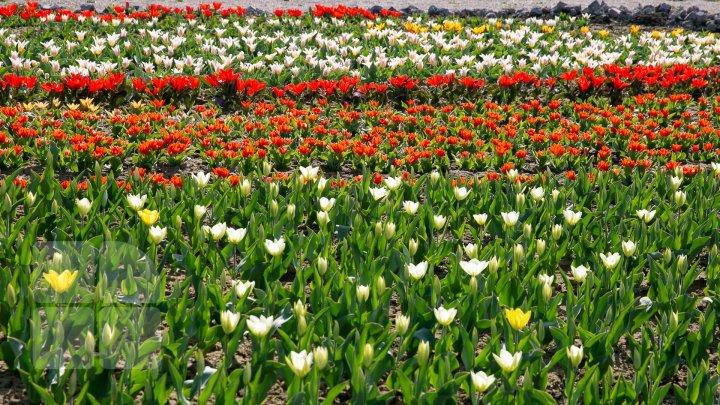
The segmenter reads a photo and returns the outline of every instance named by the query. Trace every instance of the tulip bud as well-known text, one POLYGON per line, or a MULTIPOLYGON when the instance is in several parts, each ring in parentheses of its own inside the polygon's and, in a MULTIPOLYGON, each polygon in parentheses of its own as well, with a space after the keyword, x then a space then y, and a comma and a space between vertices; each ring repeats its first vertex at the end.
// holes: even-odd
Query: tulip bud
POLYGON ((382 234, 383 230, 383 224, 381 221, 377 221, 375 224, 374 229, 375 236, 379 236, 382 234))
POLYGON ((674 311, 671 311, 669 319, 671 332, 677 329, 679 323, 679 319, 678 312, 674 311))
POLYGON ((271 172, 272 168, 272 164, 268 160, 264 160, 263 163, 262 167, 262 171, 264 176, 269 176, 271 172))
POLYGON ((358 285, 356 288, 356 296, 358 300, 361 304, 365 302, 369 297, 369 287, 365 285, 358 285))
POLYGON ((34 203, 36 199, 36 194, 32 192, 28 192, 26 195, 25 202, 27 206, 32 206, 34 203))
POLYGON ((524 204, 526 199, 524 194, 522 193, 520 193, 516 195, 516 205, 518 209, 522 207, 524 204))
POLYGON ((526 239, 530 239, 532 236, 532 225, 527 223, 523 225, 523 235, 526 239))
POLYGON ((326 273, 328 266, 328 261, 327 259, 323 257, 319 257, 317 260, 317 267, 320 274, 323 275, 326 273))
POLYGON ((396 229, 396 225, 391 222, 387 222, 385 226, 385 235, 386 239, 390 239, 391 238, 395 235, 396 229))
POLYGON ((542 256, 546 249, 546 243, 544 239, 536 239, 536 252, 538 256, 542 256))
POLYGON ((552 236, 555 241, 559 240, 562 235, 562 231, 563 231, 562 225, 558 224, 555 224, 552 229, 552 236))
POLYGON ((395 324, 397 331, 399 335, 405 335, 409 328, 410 319, 406 316, 401 314, 402 313, 398 313, 396 317, 395 324))
POLYGON ((559 190, 555 189, 551 192, 551 195, 553 203, 556 203, 558 199, 560 194, 559 190))
POLYGON ((583 345, 578 346, 573 346, 566 348, 568 358, 573 368, 577 368, 581 362, 583 357, 583 345))
POLYGON ((6 288, 6 295, 8 304, 10 308, 14 307, 16 303, 16 293, 14 288, 12 284, 10 283, 9 283, 6 288))
POLYGON ((322 193, 322 192, 325 188, 327 183, 327 179, 323 178, 321 178, 317 180, 317 187, 318 191, 322 193))
POLYGON ((682 191, 675 191, 674 195, 674 201, 677 205, 681 207, 682 206, 686 203, 687 197, 686 198, 686 193, 682 191))
POLYGON ((510 169, 509 171, 508 169, 507 176, 508 180, 512 183, 515 183, 519 175, 519 172, 515 169, 510 169))
POLYGON ((670 263, 672 260, 672 251, 668 248, 666 248, 663 255, 664 261, 666 265, 670 263))
POLYGON ((376 280, 376 285, 377 293, 379 296, 383 294, 386 289, 386 283, 384 278, 381 274, 376 280))
POLYGON ((104 346, 109 348, 112 345, 117 334, 115 328, 110 326, 108 323, 105 323, 103 328, 101 338, 102 336, 102 342, 104 346))
POLYGON ((195 205, 194 208, 194 216, 196 220, 200 220, 205 214, 207 210, 207 207, 203 205, 195 205))
POLYGON ((428 361, 430 352, 430 347, 429 342, 428 342, 424 340, 422 341, 421 341, 418 348, 417 355, 418 364, 422 367, 426 365, 428 361))
POLYGON ((524 255, 524 248, 522 244, 516 244, 514 248, 514 259, 516 263, 518 263, 523 259, 524 255))
POLYGON ((372 344, 368 343, 364 345, 363 354, 363 364, 365 368, 368 368, 372 363, 373 358, 374 354, 374 348, 372 344))
POLYGON ((320 346, 313 349, 313 359, 316 366, 318 370, 323 370, 327 366, 328 360, 328 349, 324 347, 320 346))
POLYGON ((87 353, 90 354, 94 353, 96 343, 94 335, 89 330, 86 334, 86 338, 84 344, 84 348, 87 353))
POLYGON ((175 215, 174 219, 173 223, 174 222, 175 229, 180 230, 183 224, 183 221, 181 216, 179 215, 175 215))
POLYGON ((411 256, 414 256, 418 249, 418 241, 413 238, 412 237, 409 241, 409 247, 408 245, 409 252, 411 256))
POLYGON ((491 274, 495 274, 498 271, 499 267, 499 262, 497 257, 493 256, 488 262, 488 270, 491 274))
POLYGON ((478 288, 477 280, 475 276, 471 276, 473 277, 470 277, 469 288, 471 294, 475 294, 477 292, 478 288))
POLYGON ((240 189, 242 196, 246 197, 250 195, 252 187, 252 186, 249 180, 245 179, 243 179, 240 184, 240 189))
POLYGON ((440 178, 440 173, 437 171, 433 171, 430 176, 430 179, 433 184, 437 182, 440 178))
POLYGON ((279 209, 279 207, 278 202, 274 199, 273 199, 270 204, 270 213, 272 217, 276 217, 278 213, 279 209))
POLYGON ((306 317, 302 316, 298 318, 297 330, 298 334, 298 335, 302 336, 305 334, 307 327, 306 317))
POLYGON ((679 255, 677 259, 677 268, 678 272, 683 273, 687 270, 687 256, 683 254, 684 255, 679 255))
POLYGON ((243 370, 243 382, 246 386, 249 385, 252 379, 252 374, 251 361, 250 363, 249 361, 243 370))
POLYGON ((55 341, 60 342, 64 341, 65 337, 65 333, 62 321, 57 319, 55 327, 55 335, 54 337, 55 341))
POLYGON ((471 243, 468 244, 464 246, 464 251, 468 258, 472 259, 476 259, 478 256, 478 248, 477 244, 471 243))
POLYGON ((55 252, 53 255, 52 264, 52 268, 59 272, 60 271, 62 270, 63 266, 63 254, 59 252, 55 252))
POLYGON ((679 188, 682 184, 683 179, 681 177, 671 176, 670 179, 670 185, 672 190, 675 191, 679 189, 679 188))
POLYGON ((552 297, 553 292, 552 290, 552 286, 548 283, 543 283, 542 288, 542 296, 545 301, 549 301, 552 297))
POLYGON ((675 176, 681 178, 684 176, 683 169, 682 167, 678 165, 674 169, 675 176))
POLYGON ((295 315, 299 317, 304 316, 305 316, 306 312, 306 310, 305 306, 301 300, 297 300, 293 305, 293 311, 295 315))
POLYGON ((294 204, 288 204, 286 208, 286 213, 288 217, 294 217, 295 213, 295 208, 296 208, 294 204))

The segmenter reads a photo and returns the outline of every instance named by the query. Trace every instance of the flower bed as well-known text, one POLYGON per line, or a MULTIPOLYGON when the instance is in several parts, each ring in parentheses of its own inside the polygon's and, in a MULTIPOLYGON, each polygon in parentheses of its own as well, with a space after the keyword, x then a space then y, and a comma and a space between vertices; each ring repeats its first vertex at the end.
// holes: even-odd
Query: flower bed
POLYGON ((663 32, 634 27, 612 31, 589 26, 583 17, 517 20, 411 17, 394 12, 323 6, 256 17, 218 3, 184 10, 155 6, 141 12, 118 7, 108 13, 42 10, 31 4, 1 6, 0 183, 0 356, 27 401, 49 403, 419 402, 512 403, 680 402, 711 403, 717 395, 718 216, 720 184, 717 40, 711 35, 678 30, 663 32))

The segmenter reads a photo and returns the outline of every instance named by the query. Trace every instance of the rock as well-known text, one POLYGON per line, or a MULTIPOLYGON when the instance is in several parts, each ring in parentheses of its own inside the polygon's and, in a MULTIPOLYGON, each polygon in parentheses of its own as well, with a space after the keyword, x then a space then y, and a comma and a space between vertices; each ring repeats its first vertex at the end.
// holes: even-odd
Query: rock
POLYGON ((491 11, 487 13, 485 17, 489 19, 492 18, 497 18, 497 14, 494 12, 491 11))
POLYGON ((450 14, 449 10, 445 8, 439 8, 433 5, 429 7, 428 11, 428 15, 431 16, 448 17, 450 14))
POLYGON ((265 12, 262 10, 252 7, 248 7, 246 10, 246 14, 249 16, 261 16, 265 15, 265 12))
POLYGON ((84 4, 80 5, 80 11, 95 11, 95 6, 92 4, 84 4))
POLYGON ((402 11, 402 12, 409 15, 420 14, 424 13, 422 11, 422 10, 414 6, 409 6, 400 10, 402 11))
POLYGON ((704 25, 710 18, 709 14, 707 12, 703 11, 694 11, 687 15, 686 20, 688 20, 694 25, 699 27, 700 26, 704 25))
POLYGON ((594 17, 599 17, 604 15, 607 11, 608 7, 605 3, 601 3, 596 0, 595 0, 585 9, 585 13, 589 14, 594 17))
POLYGON ((619 9, 614 7, 610 7, 612 8, 609 8, 607 13, 610 18, 614 20, 620 20, 621 18, 622 11, 619 9))
POLYGON ((543 11, 541 7, 535 6, 530 9, 529 14, 532 17, 540 17, 543 15, 543 11))
POLYGON ((383 9, 384 8, 378 5, 375 5, 370 8, 369 11, 374 14, 380 14, 382 11, 383 9))
POLYGON ((662 3, 655 7, 656 12, 663 14, 669 15, 671 11, 671 7, 669 4, 665 3, 662 3))

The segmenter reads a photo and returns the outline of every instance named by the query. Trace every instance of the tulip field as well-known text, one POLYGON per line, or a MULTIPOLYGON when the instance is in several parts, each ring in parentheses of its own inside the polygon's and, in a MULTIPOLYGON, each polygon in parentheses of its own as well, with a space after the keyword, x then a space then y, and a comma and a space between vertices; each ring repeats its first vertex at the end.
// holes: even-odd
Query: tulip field
POLYGON ((113 8, 105 11, 44 10, 33 2, 0 6, 0 403, 89 404, 277 404, 404 403, 583 404, 587 403, 710 404, 720 401, 718 354, 720 347, 720 39, 709 33, 648 27, 592 25, 585 16, 519 19, 444 18, 335 6, 250 15, 241 7, 213 3, 196 7, 113 8))

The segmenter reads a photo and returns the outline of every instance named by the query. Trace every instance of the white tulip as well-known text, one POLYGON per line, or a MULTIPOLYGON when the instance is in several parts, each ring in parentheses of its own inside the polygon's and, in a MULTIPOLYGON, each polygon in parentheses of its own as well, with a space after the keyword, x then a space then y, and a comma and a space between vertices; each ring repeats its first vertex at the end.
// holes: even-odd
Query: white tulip
POLYGON ((402 179, 398 177, 388 177, 383 180, 383 181, 386 187, 391 191, 395 191, 395 190, 399 189, 402 184, 402 179))
POLYGON ((155 245, 156 245, 163 241, 165 238, 167 234, 167 228, 165 227, 151 226, 149 229, 149 234, 152 241, 155 245))
POLYGON ((272 316, 268 317, 262 316, 258 317, 251 314, 246 321, 247 327, 250 333, 257 338, 261 338, 267 335, 271 329, 273 324, 274 319, 272 316))
POLYGON ((488 217, 488 215, 486 214, 473 214, 473 218, 475 221, 479 226, 483 226, 486 224, 488 217))
POLYGON ((325 197, 321 197, 319 201, 319 204, 322 211, 329 212, 333 207, 336 201, 336 199, 335 198, 331 198, 329 199, 325 197))
POLYGON ((438 230, 442 229, 445 225, 447 219, 445 216, 441 215, 433 215, 433 223, 436 230, 438 230))
POLYGON ((603 253, 600 253, 600 257, 603 263, 608 270, 613 270, 619 263, 620 259, 620 255, 617 253, 608 253, 607 255, 603 253))
POLYGON ((472 277, 474 277, 480 274, 488 267, 489 263, 488 261, 481 261, 475 258, 474 258, 469 261, 465 261, 461 260, 459 264, 462 270, 472 277))
POLYGON ((530 195, 533 200, 537 202, 543 200, 545 191, 542 187, 538 187, 530 190, 530 195))
POLYGON ((221 324, 223 331, 227 334, 231 334, 235 330, 240 319, 240 314, 225 310, 221 312, 220 316, 221 324))
POLYGON ((208 172, 207 174, 202 171, 201 171, 196 174, 191 174, 191 176, 196 183, 201 189, 206 187, 208 184, 211 176, 208 172))
POLYGON ((427 261, 424 261, 417 264, 413 264, 411 263, 407 264, 407 268, 408 272, 412 278, 416 280, 420 280, 426 273, 428 269, 429 265, 427 261))
POLYGON ((452 323, 458 311, 454 308, 446 309, 442 306, 438 307, 440 308, 435 308, 434 311, 435 316, 438 323, 443 326, 447 326, 452 323))
POLYGON ((469 196, 470 192, 467 188, 463 187, 455 187, 454 190, 454 195, 457 201, 462 201, 464 200, 469 196))
POLYGON ((76 199, 76 203, 78 210, 79 214, 84 217, 88 214, 91 208, 92 204, 87 198, 84 198, 80 199, 76 199))
POLYGON ((301 378, 305 377, 309 373, 312 366, 313 360, 313 353, 303 350, 300 352, 291 351, 290 356, 286 356, 285 360, 287 364, 293 373, 297 376, 301 378))
POLYGON ((126 197, 127 202, 131 209, 135 211, 141 211, 147 199, 147 195, 141 195, 143 196, 130 194, 126 197))
POLYGON ((574 280, 578 283, 583 283, 586 279, 587 275, 590 270, 583 265, 581 265, 577 267, 571 265, 571 270, 574 280))
POLYGON ((226 235, 229 243, 236 244, 242 241, 244 238, 246 234, 246 228, 243 228, 235 229, 231 227, 228 227, 226 231, 226 235))
POLYGON ((511 373, 516 370, 520 363, 523 353, 519 352, 512 354, 506 350, 505 346, 503 346, 499 356, 493 353, 493 356, 496 362, 501 368, 505 373, 511 373))
POLYGON ((301 178, 306 181, 313 181, 317 176, 319 172, 319 167, 316 167, 308 166, 306 167, 299 167, 299 170, 301 174, 301 178))
POLYGON ((224 237, 227 230, 227 224, 223 222, 221 223, 216 224, 210 228, 210 233, 213 239, 213 240, 218 241, 224 237))
POLYGON ((416 214, 419 207, 419 203, 418 202, 408 201, 407 200, 403 202, 403 207, 406 213, 410 215, 414 215, 416 214))
POLYGON ((563 213, 565 220, 570 226, 574 226, 578 223, 582 216, 582 212, 581 211, 575 212, 569 209, 564 209, 563 213))
POLYGON ((656 212, 655 210, 650 211, 648 210, 642 209, 636 211, 637 216, 646 223, 648 223, 652 221, 654 217, 656 212))
POLYGON ((254 289, 255 283, 254 281, 250 281, 244 282, 240 280, 235 282, 235 279, 232 283, 232 286, 238 298, 243 298, 250 292, 254 289))
POLYGON ((388 193, 388 190, 384 187, 380 187, 378 188, 370 188, 369 191, 375 201, 377 201, 386 197, 388 193))
POLYGON ((284 251, 285 247, 285 242, 282 237, 274 240, 266 239, 264 243, 264 247, 271 256, 279 256, 284 251))
POLYGON ((633 241, 627 240, 629 241, 624 241, 621 243, 623 252, 626 257, 630 257, 633 256, 636 250, 636 245, 633 241))
POLYGON ((501 216, 506 227, 512 227, 516 225, 519 219, 519 213, 515 211, 510 211, 512 212, 501 212, 501 216))
POLYGON ((205 214, 207 210, 207 207, 203 205, 195 205, 194 208, 194 216, 196 220, 198 220, 202 218, 205 214))
POLYGON ((495 383, 495 377, 492 375, 488 375, 482 371, 477 372, 471 372, 470 374, 474 389, 479 393, 484 393, 491 386, 495 383))

